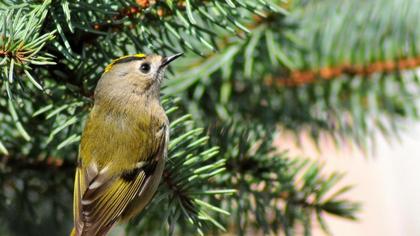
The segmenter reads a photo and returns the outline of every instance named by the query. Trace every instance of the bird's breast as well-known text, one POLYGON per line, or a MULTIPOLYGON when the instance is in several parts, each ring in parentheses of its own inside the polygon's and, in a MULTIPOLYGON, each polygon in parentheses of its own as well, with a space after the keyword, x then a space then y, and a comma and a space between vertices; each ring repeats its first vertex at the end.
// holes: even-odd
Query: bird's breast
POLYGON ((82 136, 80 151, 83 164, 87 164, 92 161, 96 162, 100 168, 109 165, 112 161, 113 167, 115 172, 132 169, 135 164, 143 159, 145 159, 155 151, 163 134, 161 130, 167 123, 167 118, 162 108, 146 107, 142 109, 133 110, 133 112, 119 112, 102 110, 101 107, 94 107, 86 123, 82 136))

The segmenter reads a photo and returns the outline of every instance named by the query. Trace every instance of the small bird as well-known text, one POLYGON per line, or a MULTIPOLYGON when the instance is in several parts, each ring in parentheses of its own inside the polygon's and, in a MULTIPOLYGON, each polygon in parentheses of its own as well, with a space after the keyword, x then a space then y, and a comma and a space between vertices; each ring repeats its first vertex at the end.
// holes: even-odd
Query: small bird
POLYGON ((126 221, 141 212, 152 198, 158 187, 163 172, 169 138, 169 121, 160 102, 160 88, 164 75, 165 70, 171 62, 183 54, 182 53, 167 57, 139 54, 121 57, 115 60, 105 68, 105 72, 100 79, 94 93, 94 104, 85 124, 80 143, 74 186, 74 226, 71 236, 100 236, 105 235, 117 221, 126 221))

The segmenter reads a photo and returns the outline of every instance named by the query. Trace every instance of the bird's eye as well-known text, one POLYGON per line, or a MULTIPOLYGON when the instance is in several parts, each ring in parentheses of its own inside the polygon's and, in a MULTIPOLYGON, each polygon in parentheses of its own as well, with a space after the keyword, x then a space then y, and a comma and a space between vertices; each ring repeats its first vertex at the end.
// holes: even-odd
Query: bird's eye
POLYGON ((141 72, 146 73, 148 73, 149 72, 151 67, 149 63, 144 63, 142 64, 141 64, 140 68, 141 72))

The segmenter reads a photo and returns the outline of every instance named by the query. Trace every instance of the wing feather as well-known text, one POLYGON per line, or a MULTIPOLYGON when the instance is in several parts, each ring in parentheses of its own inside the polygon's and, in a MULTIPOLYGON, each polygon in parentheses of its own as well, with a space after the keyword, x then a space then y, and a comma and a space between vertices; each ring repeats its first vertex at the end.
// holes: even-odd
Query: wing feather
POLYGON ((73 213, 75 225, 75 232, 82 232, 80 231, 83 226, 80 215, 81 215, 81 209, 80 205, 81 193, 85 188, 84 179, 81 173, 81 170, 79 165, 76 170, 75 179, 74 190, 74 194, 73 205, 74 203, 73 213))
POLYGON ((117 176, 110 173, 108 166, 99 170, 96 163, 92 162, 86 167, 79 166, 76 171, 75 181, 74 204, 75 235, 80 236, 105 235, 116 221, 120 219, 121 216, 131 202, 146 188, 150 188, 149 184, 154 172, 156 165, 156 161, 162 159, 167 147, 166 141, 167 139, 166 125, 163 134, 158 138, 156 148, 152 148, 152 154, 145 158, 138 158, 141 160, 138 164, 134 166, 132 172, 128 173, 130 178, 126 178, 122 175, 117 176))
POLYGON ((102 201, 97 205, 95 205, 96 210, 89 221, 92 222, 90 227, 96 236, 102 228, 114 223, 117 220, 121 213, 130 201, 135 195, 142 183, 144 178, 144 174, 139 174, 137 178, 133 182, 129 184, 125 183, 124 180, 117 180, 113 187, 102 197, 103 201, 102 201), (117 193, 119 195, 114 195, 117 193))
MULTIPOLYGON (((82 220, 84 224, 82 235, 101 235, 99 233, 103 228, 113 224, 118 218, 129 203, 136 195, 140 189, 145 178, 144 171, 140 171, 132 181, 126 181, 121 178, 113 176, 113 177, 104 178, 100 175, 106 175, 106 172, 99 173, 98 178, 104 179, 103 185, 98 187, 93 188, 87 187, 87 188, 81 199, 81 206, 82 220)), ((93 180, 91 184, 96 183, 93 180)))

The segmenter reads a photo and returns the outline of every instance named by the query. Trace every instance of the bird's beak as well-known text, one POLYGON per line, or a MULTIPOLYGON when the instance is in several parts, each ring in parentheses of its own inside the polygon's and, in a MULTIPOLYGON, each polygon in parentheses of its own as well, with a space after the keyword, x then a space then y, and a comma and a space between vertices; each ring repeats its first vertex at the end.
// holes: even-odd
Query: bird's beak
POLYGON ((183 55, 182 51, 181 53, 178 53, 174 55, 166 57, 163 58, 162 61, 161 67, 165 67, 166 66, 171 62, 178 58, 179 57, 183 55))

